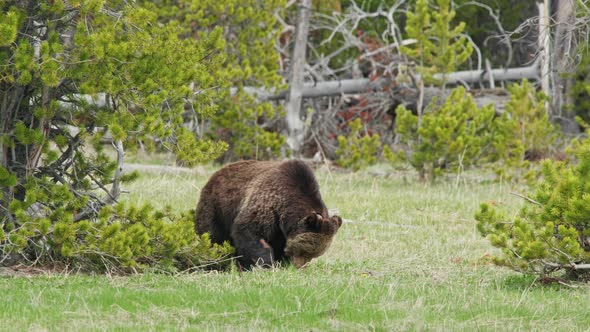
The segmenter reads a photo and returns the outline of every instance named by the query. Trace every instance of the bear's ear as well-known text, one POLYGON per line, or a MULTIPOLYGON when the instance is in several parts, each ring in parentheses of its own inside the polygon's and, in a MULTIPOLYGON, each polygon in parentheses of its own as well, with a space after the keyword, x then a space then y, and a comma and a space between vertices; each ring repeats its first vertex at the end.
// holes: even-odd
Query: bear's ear
POLYGON ((305 217, 300 223, 313 229, 319 229, 321 225, 322 222, 323 224, 323 217, 319 214, 318 214, 314 212, 305 217))
POLYGON ((339 228, 342 224, 343 222, 341 217, 336 215, 334 216, 333 216, 329 219, 333 222, 336 223, 337 227, 339 228))
POLYGON ((303 224, 315 232, 322 233, 332 234, 336 232, 342 223, 342 219, 338 216, 334 216, 330 218, 326 219, 321 216, 321 215, 314 212, 306 217, 302 220, 303 224))

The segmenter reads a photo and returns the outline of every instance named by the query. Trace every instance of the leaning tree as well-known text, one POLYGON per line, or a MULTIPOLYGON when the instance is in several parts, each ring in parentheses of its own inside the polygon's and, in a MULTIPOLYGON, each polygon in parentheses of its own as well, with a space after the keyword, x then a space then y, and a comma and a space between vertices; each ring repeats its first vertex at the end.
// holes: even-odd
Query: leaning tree
MULTIPOLYGON (((220 101, 228 97, 232 79, 241 67, 228 66, 227 39, 233 37, 230 26, 211 27, 212 13, 222 17, 260 11, 267 2, 276 6, 280 1, 250 1, 245 4, 233 1, 231 6, 220 7, 216 1, 167 1, 163 2, 114 0, 8 0, 0 3, 0 265, 18 254, 27 259, 85 256, 90 261, 110 259, 112 264, 123 263, 133 265, 160 249, 162 257, 177 251, 185 240, 162 237, 165 226, 176 225, 192 236, 186 222, 179 227, 174 221, 191 219, 167 217, 166 213, 119 204, 120 184, 134 176, 122 172, 124 149, 156 144, 175 152, 180 159, 190 164, 213 159, 224 151, 226 143, 197 136, 183 126, 186 111, 201 119, 218 111, 220 101), (160 242, 152 252, 142 252, 142 245, 155 239, 160 242), (114 154, 104 149, 105 134, 112 142, 114 154), (189 9, 195 12, 192 18, 186 18, 189 9)), ((249 42, 260 33, 258 46, 267 51, 273 48, 273 38, 264 38, 274 23, 271 15, 266 15, 252 26, 249 42)))

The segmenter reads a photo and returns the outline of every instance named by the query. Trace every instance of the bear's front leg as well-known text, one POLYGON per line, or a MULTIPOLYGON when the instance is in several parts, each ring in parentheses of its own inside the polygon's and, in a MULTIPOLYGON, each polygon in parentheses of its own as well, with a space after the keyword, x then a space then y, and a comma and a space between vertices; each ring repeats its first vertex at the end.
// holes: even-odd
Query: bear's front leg
POLYGON ((273 248, 259 235, 257 235, 249 229, 252 226, 235 224, 232 232, 232 236, 236 252, 238 263, 243 269, 250 269, 254 266, 267 267, 272 267, 275 262, 273 256, 273 248))

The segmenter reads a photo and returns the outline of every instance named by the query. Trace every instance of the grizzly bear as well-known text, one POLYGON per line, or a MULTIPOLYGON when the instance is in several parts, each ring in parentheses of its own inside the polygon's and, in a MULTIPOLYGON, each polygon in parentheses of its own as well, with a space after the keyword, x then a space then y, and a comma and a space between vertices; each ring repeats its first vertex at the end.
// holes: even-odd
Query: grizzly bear
POLYGON ((289 260, 298 268, 304 266, 313 258, 320 256, 326 251, 343 220, 338 216, 329 216, 328 211, 321 197, 318 184, 310 167, 302 161, 290 160, 282 162, 262 161, 242 161, 229 164, 213 174, 201 191, 196 211, 196 231, 200 234, 209 233, 212 242, 220 244, 227 240, 235 247, 238 264, 242 268, 248 269, 255 265, 267 267, 289 260))

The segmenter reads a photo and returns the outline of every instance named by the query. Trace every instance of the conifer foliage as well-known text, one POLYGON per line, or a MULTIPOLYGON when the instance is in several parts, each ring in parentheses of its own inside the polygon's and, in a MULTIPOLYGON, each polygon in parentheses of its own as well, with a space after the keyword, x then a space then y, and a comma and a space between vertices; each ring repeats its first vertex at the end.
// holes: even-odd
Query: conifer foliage
MULTIPOLYGON (((260 84, 270 86, 277 82, 275 75, 263 70, 273 57, 256 57, 273 46, 272 34, 274 20, 271 7, 266 15, 257 14, 254 24, 247 23, 248 14, 261 10, 255 1, 227 6, 218 1, 169 1, 161 2, 105 0, 8 0, 0 3, 0 264, 16 260, 35 262, 49 260, 87 262, 93 268, 137 267, 163 263, 177 267, 195 264, 200 260, 216 259, 230 252, 229 247, 212 247, 206 238, 197 237, 189 226, 190 217, 175 215, 171 212, 118 204, 120 184, 133 179, 137 174, 123 174, 120 168, 124 149, 152 146, 154 139, 179 155, 185 163, 192 164, 217 157, 226 149, 226 144, 204 136, 198 138, 183 126, 183 115, 188 109, 201 121, 219 110, 220 100, 227 99, 230 86, 246 77, 260 78, 260 84), (212 27, 215 17, 242 19, 247 29, 228 29, 229 25, 212 27), (100 142, 108 131, 118 152, 118 160, 111 160, 100 142), (230 53, 227 41, 241 31, 248 42, 237 44, 241 52, 230 53)), ((265 6, 277 6, 281 1, 263 1, 265 6)))
POLYGON ((392 152, 387 145, 384 149, 384 156, 390 160, 407 160, 419 173, 422 179, 432 180, 446 171, 457 172, 472 166, 488 164, 493 166, 498 177, 505 179, 524 179, 530 181, 534 180, 538 170, 536 162, 550 156, 552 147, 558 135, 557 129, 550 121, 545 107, 546 97, 525 80, 520 84, 514 84, 508 87, 512 97, 502 112, 496 112, 492 104, 479 108, 468 93, 461 87, 454 89, 442 105, 435 101, 429 105, 426 111, 421 117, 401 106, 396 110, 396 132, 400 144, 395 147, 399 153, 392 152))
POLYGON ((417 62, 418 70, 425 80, 432 81, 434 72, 439 72, 443 74, 443 78, 439 83, 444 88, 446 81, 446 74, 450 73, 467 60, 473 51, 472 45, 468 43, 466 38, 462 33, 465 28, 465 22, 460 22, 455 28, 451 24, 456 14, 452 8, 450 0, 436 0, 437 9, 429 8, 429 0, 417 0, 414 10, 408 12, 407 24, 406 28, 409 37, 416 40, 416 44, 412 47, 402 47, 402 52, 417 62))
POLYGON ((526 205, 517 215, 507 214, 489 203, 484 203, 475 217, 478 222, 477 226, 480 233, 488 238, 493 245, 501 249, 502 254, 494 259, 497 264, 509 266, 519 271, 546 276, 561 270, 569 271, 568 276, 576 276, 587 275, 586 271, 590 268, 590 140, 587 139, 576 147, 574 154, 577 158, 577 165, 572 165, 565 162, 545 161, 542 169, 543 180, 539 182, 530 197, 526 197, 526 205))
POLYGON ((357 170, 377 163, 377 158, 381 145, 378 134, 369 135, 363 128, 362 120, 358 118, 349 123, 350 130, 347 137, 342 135, 338 136, 338 148, 336 152, 338 156, 338 163, 340 166, 357 170))
POLYGON ((525 79, 521 84, 513 84, 508 87, 511 97, 505 108, 504 113, 508 114, 509 118, 502 122, 498 129, 496 144, 497 154, 501 156, 504 163, 495 169, 498 176, 507 179, 521 178, 532 182, 538 172, 537 162, 550 156, 558 135, 558 128, 551 123, 548 112, 545 106, 548 99, 542 92, 537 92, 533 86, 525 79))
POLYGON ((200 134, 204 137, 220 139, 228 143, 229 147, 225 152, 224 159, 251 158, 267 158, 278 155, 285 140, 273 127, 280 114, 274 104, 261 102, 243 90, 244 86, 272 88, 280 85, 283 79, 279 74, 279 57, 273 45, 281 33, 275 15, 284 8, 286 0, 197 0, 153 1, 141 0, 153 11, 159 13, 160 21, 178 21, 183 35, 199 38, 204 35, 223 31, 223 55, 223 68, 214 69, 213 73, 217 72, 223 77, 225 84, 230 84, 235 90, 232 95, 216 98, 212 104, 207 94, 203 95, 203 105, 211 104, 207 111, 208 119, 204 119, 195 113, 191 114, 195 122, 208 129, 201 130, 200 134))
MULTIPOLYGON (((422 179, 431 181, 446 170, 455 171, 486 161, 492 161, 495 154, 495 143, 500 123, 506 120, 506 117, 496 117, 493 105, 479 108, 461 86, 453 91, 440 107, 433 103, 419 122, 419 117, 401 105, 396 111, 396 133, 403 148, 401 152, 397 154, 401 159, 406 160, 418 171, 422 179)), ((392 154, 386 149, 388 155, 392 154)))

